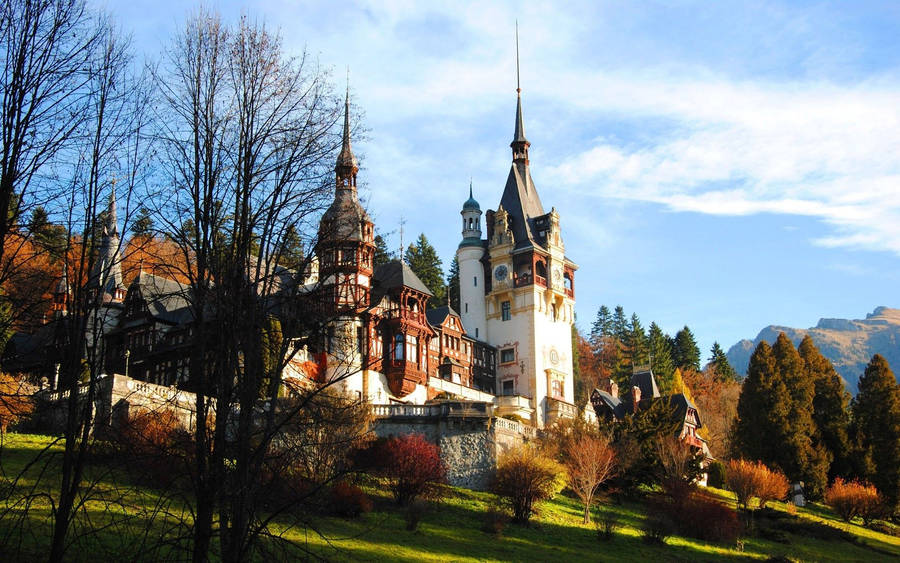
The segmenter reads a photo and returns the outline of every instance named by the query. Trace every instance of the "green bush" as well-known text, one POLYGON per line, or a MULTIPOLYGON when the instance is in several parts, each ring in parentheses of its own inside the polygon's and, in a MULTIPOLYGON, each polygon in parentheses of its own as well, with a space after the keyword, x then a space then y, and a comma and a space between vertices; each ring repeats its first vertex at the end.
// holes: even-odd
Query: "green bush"
POLYGON ((720 461, 714 459, 707 467, 707 486, 723 489, 726 485, 726 476, 727 474, 725 465, 720 461))

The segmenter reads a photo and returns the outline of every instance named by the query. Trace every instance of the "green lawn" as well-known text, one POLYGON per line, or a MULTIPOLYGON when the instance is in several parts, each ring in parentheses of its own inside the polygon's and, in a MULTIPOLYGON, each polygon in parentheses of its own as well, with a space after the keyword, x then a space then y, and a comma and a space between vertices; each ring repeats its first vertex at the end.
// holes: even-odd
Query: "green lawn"
MULTIPOLYGON (((544 506, 529 528, 509 524, 500 538, 481 531, 485 511, 495 500, 493 495, 449 487, 443 502, 433 505, 416 532, 406 531, 403 511, 393 506, 385 489, 374 480, 363 486, 376 503, 373 511, 356 520, 315 516, 311 528, 287 528, 286 520, 277 521, 269 530, 323 558, 334 560, 408 561, 603 560, 708 561, 726 559, 765 559, 777 555, 805 561, 884 561, 900 558, 900 539, 837 520, 826 508, 816 505, 798 511, 795 518, 787 515, 777 522, 789 522, 788 530, 767 539, 752 536, 742 540, 743 551, 735 545, 717 545, 680 537, 670 537, 664 546, 645 544, 640 535, 647 507, 641 503, 607 504, 622 524, 611 541, 599 541, 594 525, 581 525, 581 507, 577 501, 562 494, 544 506), (822 525, 849 532, 849 536, 822 539, 822 525)), ((137 560, 154 560, 185 556, 177 547, 187 545, 184 526, 174 525, 186 512, 179 497, 129 484, 129 476, 97 465, 87 475, 96 484, 76 523, 77 531, 93 530, 87 534, 78 533, 67 558, 74 560, 120 559, 124 553, 137 560)), ((44 559, 50 531, 48 496, 37 496, 24 520, 15 518, 22 508, 19 504, 0 518, 0 551, 25 559, 44 559)), ((36 453, 50 444, 53 438, 10 433, 6 438, 0 459, 6 479, 20 472, 36 453)), ((52 463, 34 465, 12 490, 11 498, 17 498, 37 484, 36 491, 49 491, 55 467, 52 463), (37 481, 43 469, 43 481, 37 481)), ((731 504, 735 502, 728 492, 710 490, 731 504)), ((787 511, 786 505, 775 503, 776 510, 787 511)), ((271 554, 260 554, 260 560, 272 560, 271 554)))

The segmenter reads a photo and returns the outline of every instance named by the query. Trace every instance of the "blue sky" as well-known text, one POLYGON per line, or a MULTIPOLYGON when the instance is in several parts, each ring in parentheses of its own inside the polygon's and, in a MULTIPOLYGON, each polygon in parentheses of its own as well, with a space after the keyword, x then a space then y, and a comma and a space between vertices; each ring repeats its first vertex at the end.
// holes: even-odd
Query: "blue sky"
MULTIPOLYGON (((559 210, 567 252, 580 266, 576 281, 578 324, 587 329, 600 304, 619 305, 671 333, 688 323, 706 355, 714 339, 726 347, 772 323, 806 328, 822 317, 860 318, 879 305, 900 307, 900 59, 900 4, 893 2, 570 2, 563 4, 511 2, 306 2, 267 0, 240 2, 211 2, 229 21, 245 13, 281 30, 288 52, 309 51, 342 82, 345 67, 350 66, 352 102, 364 112, 368 138, 354 144, 362 165, 363 192, 377 227, 396 249, 401 216, 407 241, 424 231, 448 266, 460 237, 458 211, 466 198, 470 176, 483 209, 496 207, 508 172, 515 105, 515 19, 519 22, 524 113, 534 179, 545 207, 559 210)), ((143 55, 156 57, 191 6, 189 2, 131 0, 106 4, 143 55)))

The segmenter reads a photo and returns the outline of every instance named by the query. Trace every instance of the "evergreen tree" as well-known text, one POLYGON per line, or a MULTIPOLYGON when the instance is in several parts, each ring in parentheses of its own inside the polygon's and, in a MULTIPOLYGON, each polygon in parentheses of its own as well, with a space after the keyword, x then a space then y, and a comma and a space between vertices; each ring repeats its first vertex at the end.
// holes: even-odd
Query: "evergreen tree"
POLYGON ((599 308, 594 324, 592 324, 590 336, 592 342, 596 342, 602 337, 607 337, 612 335, 613 329, 612 330, 613 323, 611 313, 607 306, 603 305, 599 308))
POLYGON ((390 261, 390 256, 385 239, 380 234, 376 234, 374 238, 374 243, 375 247, 373 261, 375 269, 376 268, 390 261))
POLYGON ((830 361, 821 354, 810 336, 806 335, 797 350, 803 360, 805 368, 805 377, 814 383, 813 418, 817 429, 816 440, 821 443, 832 459, 827 477, 831 480, 838 476, 849 478, 851 471, 851 461, 849 457, 850 445, 848 435, 849 417, 848 412, 849 394, 845 391, 843 383, 830 361))
POLYGON ((648 344, 647 337, 637 314, 633 312, 629 325, 627 338, 628 338, 627 346, 630 352, 632 366, 638 366, 648 364, 648 344))
POLYGON ((622 306, 616 306, 612 320, 612 335, 620 341, 624 343, 628 337, 628 321, 626 315, 622 306))
POLYGON ((435 308, 445 304, 446 289, 444 283, 444 275, 441 267, 442 263, 435 250, 424 234, 420 234, 415 244, 410 244, 406 250, 404 258, 407 264, 432 293, 433 297, 429 299, 428 308, 435 308))
POLYGON ((580 362, 579 343, 581 336, 575 323, 571 324, 571 351, 573 366, 573 381, 575 402, 576 406, 582 406, 589 396, 587 391, 584 378, 581 372, 580 362))
POLYGON ((457 312, 462 313, 460 299, 460 289, 459 266, 458 258, 455 255, 452 261, 447 279, 447 286, 450 292, 450 299, 451 305, 457 312))
POLYGON ((727 358, 726 354, 718 342, 714 342, 711 352, 708 365, 714 368, 715 377, 721 381, 737 381, 739 378, 737 373, 731 365, 727 358))
POLYGON ((670 341, 668 337, 656 323, 652 321, 648 333, 648 346, 651 362, 652 370, 656 377, 662 395, 669 394, 672 387, 672 378, 675 370, 674 363, 672 358, 670 341))
POLYGON ((806 494, 812 498, 819 498, 824 491, 827 481, 827 472, 830 461, 826 449, 816 440, 817 430, 813 417, 814 381, 807 377, 803 360, 790 340, 784 333, 780 333, 773 347, 773 354, 775 358, 775 377, 782 381, 787 393, 788 416, 782 427, 773 428, 773 437, 778 437, 778 447, 773 462, 793 481, 804 481, 806 494))
POLYGON ((789 406, 786 400, 787 392, 783 382, 775 378, 775 360, 771 346, 765 341, 761 341, 752 354, 737 406, 737 418, 734 424, 734 443, 736 456, 770 463, 777 448, 777 437, 771 434, 774 428, 784 426, 789 413, 789 406))
POLYGON ((885 497, 890 506, 896 508, 900 499, 900 387, 887 361, 877 353, 867 366, 864 374, 860 379, 858 385, 859 390, 852 404, 852 415, 860 436, 861 454, 871 460, 872 470, 866 477, 885 497))
POLYGON ((36 206, 32 212, 27 228, 33 237, 35 242, 49 253, 54 260, 59 259, 65 250, 67 243, 67 233, 65 227, 50 222, 48 214, 43 206, 36 206))
MULTIPOLYGON (((154 223, 149 210, 147 207, 141 207, 138 211, 138 213, 131 225, 131 233, 135 236, 147 236, 151 235, 154 227, 154 223)), ((289 229, 293 229, 292 225, 289 229)))
MULTIPOLYGON (((279 259, 279 263, 285 267, 297 271, 306 266, 306 259, 304 247, 300 237, 293 225, 290 225, 287 229, 281 242, 281 247, 279 259)), ((149 229, 145 233, 147 234, 151 233, 149 229)))
POLYGON ((694 336, 688 326, 685 325, 683 329, 677 332, 673 342, 673 351, 672 355, 676 367, 682 369, 692 369, 696 371, 700 371, 700 352, 694 336))

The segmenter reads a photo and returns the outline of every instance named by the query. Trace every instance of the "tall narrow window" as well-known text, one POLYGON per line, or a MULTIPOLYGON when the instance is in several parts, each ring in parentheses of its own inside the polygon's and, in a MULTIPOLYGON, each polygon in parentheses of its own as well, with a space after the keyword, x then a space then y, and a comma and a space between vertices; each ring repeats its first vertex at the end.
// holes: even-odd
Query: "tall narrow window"
POLYGON ((394 350, 394 360, 402 360, 404 357, 404 338, 403 334, 399 333, 395 335, 394 350))
POLYGON ((503 301, 501 305, 502 321, 509 321, 511 318, 511 305, 509 301, 503 301))
POLYGON ((477 287, 478 283, 477 285, 478 280, 477 276, 474 276, 473 279, 473 283, 474 287, 477 287))
POLYGON ((407 338, 407 349, 406 358, 408 362, 414 363, 418 363, 418 341, 417 337, 411 336, 407 338))
POLYGON ((465 313, 468 313, 468 303, 465 303, 465 313))

